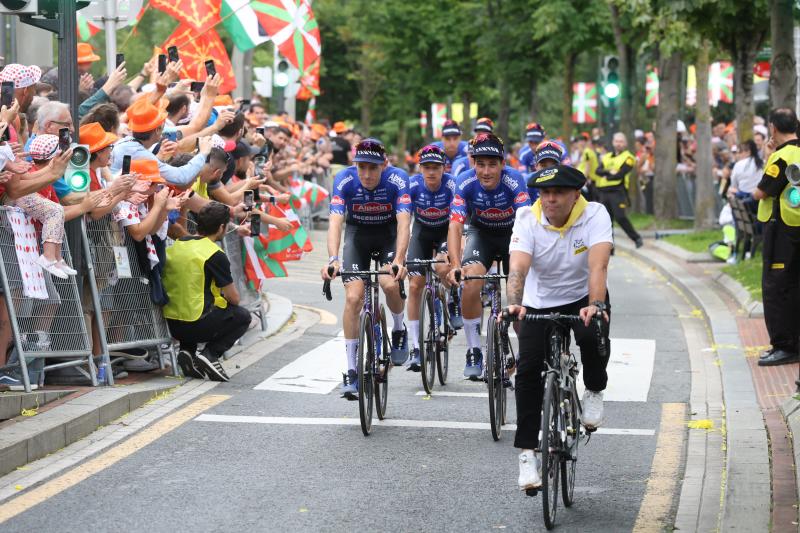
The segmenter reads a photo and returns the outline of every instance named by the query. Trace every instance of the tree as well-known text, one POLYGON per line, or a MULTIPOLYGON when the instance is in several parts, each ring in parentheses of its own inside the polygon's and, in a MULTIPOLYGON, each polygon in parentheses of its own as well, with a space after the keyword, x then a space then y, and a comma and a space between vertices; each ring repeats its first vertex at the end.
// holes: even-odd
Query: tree
POLYGON ((695 229, 711 229, 716 223, 716 210, 714 184, 712 177, 711 126, 710 106, 707 96, 710 42, 704 40, 697 55, 696 68, 697 83, 696 116, 696 130, 695 135, 697 143, 696 158, 695 203, 695 212, 694 225, 695 229))
POLYGON ((793 27, 794 23, 793 12, 793 0, 770 0, 770 9, 772 56, 770 78, 770 100, 773 108, 781 107, 796 108, 796 92, 797 80, 796 65, 793 47, 793 27))
POLYGON ((677 178, 676 174, 677 156, 677 145, 676 136, 679 105, 680 87, 682 79, 682 56, 680 51, 676 50, 669 52, 669 48, 664 47, 664 53, 670 55, 662 55, 659 61, 659 104, 657 113, 656 132, 654 191, 654 208, 656 220, 665 220, 677 218, 677 178))

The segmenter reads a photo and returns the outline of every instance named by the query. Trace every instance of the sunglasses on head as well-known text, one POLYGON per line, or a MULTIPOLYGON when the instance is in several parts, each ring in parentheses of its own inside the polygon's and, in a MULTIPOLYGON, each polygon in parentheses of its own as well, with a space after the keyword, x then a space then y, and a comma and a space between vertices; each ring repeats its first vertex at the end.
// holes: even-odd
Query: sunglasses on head
POLYGON ((357 151, 363 151, 361 150, 372 151, 376 151, 381 153, 385 153, 385 149, 383 145, 377 142, 366 140, 368 141, 363 141, 358 144, 356 148, 357 151))
POLYGON ((480 143, 485 142, 489 140, 494 140, 499 143, 501 147, 505 145, 500 138, 495 135, 491 133, 486 132, 484 133, 479 133, 474 136, 470 141, 470 145, 474 146, 480 143))
POLYGON ((429 146, 431 145, 424 147, 420 153, 422 155, 427 154, 434 153, 438 155, 442 155, 443 151, 439 148, 436 146, 429 146))

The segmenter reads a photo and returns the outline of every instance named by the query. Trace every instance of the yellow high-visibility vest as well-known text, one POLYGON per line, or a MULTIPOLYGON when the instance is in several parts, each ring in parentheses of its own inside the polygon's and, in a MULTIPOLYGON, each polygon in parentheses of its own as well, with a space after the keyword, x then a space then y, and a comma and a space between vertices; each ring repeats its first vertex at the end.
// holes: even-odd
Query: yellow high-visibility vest
MULTIPOLYGON (((628 164, 633 170, 636 161, 634 156, 629 150, 624 150, 619 154, 615 155, 611 152, 604 154, 602 160, 604 169, 614 173, 618 172, 623 165, 628 164)), ((614 187, 624 184, 625 189, 629 188, 631 170, 623 176, 619 176, 615 179, 610 179, 606 176, 600 176, 594 184, 601 189, 603 188, 614 187)))
MULTIPOLYGON (((776 180, 783 177, 787 166, 793 164, 800 164, 800 146, 793 143, 785 145, 771 154, 766 163, 764 175, 776 180), (784 164, 778 164, 782 160, 784 164)), ((787 184, 779 196, 779 215, 784 224, 793 227, 800 227, 800 207, 791 207, 788 196, 792 188, 791 184, 787 184)), ((760 222, 768 222, 772 216, 775 198, 769 196, 759 201, 757 217, 760 222)))
MULTIPOLYGON (((206 277, 205 272, 205 262, 221 249, 213 242, 207 238, 186 240, 178 240, 166 250, 167 261, 162 276, 163 285, 169 297, 169 303, 163 307, 163 314, 166 318, 188 322, 193 322, 201 318, 204 310, 206 277)), ((214 306, 225 309, 229 303, 222 297, 216 283, 212 279, 210 289, 214 297, 214 306)))

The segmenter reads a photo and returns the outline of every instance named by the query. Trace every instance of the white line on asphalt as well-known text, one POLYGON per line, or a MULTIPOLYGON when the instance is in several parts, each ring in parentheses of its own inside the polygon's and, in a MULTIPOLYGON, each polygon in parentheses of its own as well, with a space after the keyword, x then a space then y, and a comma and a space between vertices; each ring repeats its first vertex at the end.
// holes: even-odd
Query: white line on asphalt
MULTIPOLYGON (((432 396, 455 397, 483 398, 488 398, 488 393, 484 392, 457 392, 434 390, 432 396)), ((414 395, 419 396, 427 396, 428 394, 424 391, 419 391, 414 395)))
MULTIPOLYGON (((193 420, 201 422, 239 423, 278 425, 327 425, 356 426, 360 425, 359 419, 351 418, 319 418, 297 417, 272 417, 258 416, 202 414, 193 420)), ((378 426, 397 427, 488 430, 490 430, 490 423, 447 421, 387 419, 381 421, 374 418, 373 424, 378 426)), ((595 434, 613 435, 652 436, 656 433, 654 429, 606 428, 599 428, 595 434)), ((508 430, 516 430, 516 424, 508 424, 502 427, 508 430)))
POLYGON ((288 364, 254 388, 258 390, 268 390, 286 392, 298 392, 316 394, 329 394, 341 381, 340 377, 346 366, 343 333, 342 332, 334 338, 320 345, 288 364))
MULTIPOLYGON (((653 339, 632 339, 612 338, 610 343, 611 347, 611 356, 607 367, 608 385, 604 393, 604 400, 615 402, 647 402, 653 371, 656 345, 653 339)), ((578 378, 578 390, 582 396, 584 388, 583 380, 578 378)))

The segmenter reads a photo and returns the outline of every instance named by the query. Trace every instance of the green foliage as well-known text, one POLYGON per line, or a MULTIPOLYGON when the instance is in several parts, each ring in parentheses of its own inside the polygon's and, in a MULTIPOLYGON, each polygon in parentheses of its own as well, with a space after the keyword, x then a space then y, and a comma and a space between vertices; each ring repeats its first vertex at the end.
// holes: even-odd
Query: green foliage
POLYGON ((740 261, 736 264, 723 266, 723 272, 735 279, 748 291, 753 299, 758 300, 763 300, 761 283, 762 271, 762 258, 760 252, 748 260, 740 261))
POLYGON ((677 234, 664 237, 665 241, 678 246, 692 252, 698 253, 707 251, 709 245, 722 239, 722 231, 718 230, 711 230, 697 231, 684 234, 677 234))

